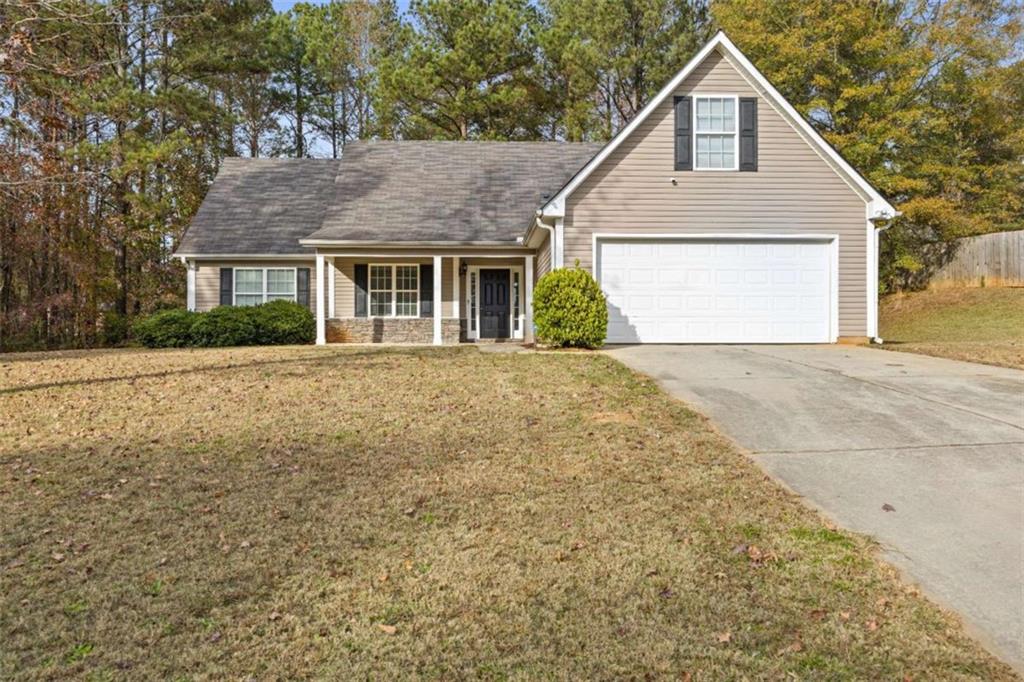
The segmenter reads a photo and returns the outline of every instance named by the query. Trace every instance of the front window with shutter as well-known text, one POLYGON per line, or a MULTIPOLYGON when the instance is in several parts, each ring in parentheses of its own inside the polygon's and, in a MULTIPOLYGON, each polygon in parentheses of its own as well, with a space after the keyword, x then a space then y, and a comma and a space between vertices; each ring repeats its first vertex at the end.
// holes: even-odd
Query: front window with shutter
POLYGON ((736 98, 727 96, 694 96, 694 126, 695 168, 699 170, 738 170, 736 98))
POLYGON ((370 264, 369 269, 369 312, 371 317, 417 317, 419 313, 419 264, 402 265, 380 264, 370 264))
POLYGON ((296 268, 234 268, 234 306, 245 306, 258 305, 273 300, 283 299, 284 300, 297 301, 296 268))

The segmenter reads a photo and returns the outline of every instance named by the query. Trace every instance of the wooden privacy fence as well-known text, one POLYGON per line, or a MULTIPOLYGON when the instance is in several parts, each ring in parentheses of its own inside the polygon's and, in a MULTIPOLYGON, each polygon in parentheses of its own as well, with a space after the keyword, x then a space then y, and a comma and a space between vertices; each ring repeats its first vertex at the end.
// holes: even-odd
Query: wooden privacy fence
POLYGON ((995 286, 1024 285, 1024 229, 969 237, 958 240, 952 259, 933 274, 930 282, 932 286, 952 285, 995 286))

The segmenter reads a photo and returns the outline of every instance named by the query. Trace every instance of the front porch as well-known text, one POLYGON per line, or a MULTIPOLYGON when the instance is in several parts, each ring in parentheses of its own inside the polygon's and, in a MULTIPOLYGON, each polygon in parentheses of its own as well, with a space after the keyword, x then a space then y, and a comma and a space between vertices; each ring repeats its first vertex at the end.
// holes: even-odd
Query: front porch
POLYGON ((468 251, 464 253, 411 252, 402 249, 346 252, 321 250, 316 255, 314 302, 316 322, 316 343, 400 343, 441 345, 490 340, 533 342, 532 294, 535 277, 535 253, 520 248, 491 251, 468 251))

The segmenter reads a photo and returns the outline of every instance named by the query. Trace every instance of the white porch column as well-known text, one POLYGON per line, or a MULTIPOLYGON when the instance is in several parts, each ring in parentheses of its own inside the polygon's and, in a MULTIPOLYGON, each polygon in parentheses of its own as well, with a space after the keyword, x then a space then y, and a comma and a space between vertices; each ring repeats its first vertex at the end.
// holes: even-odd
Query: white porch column
POLYGON ((325 265, 325 257, 318 253, 315 260, 316 264, 315 310, 316 324, 316 345, 326 345, 325 297, 324 277, 325 265))
POLYGON ((534 340, 532 300, 533 296, 534 264, 534 255, 528 255, 524 257, 525 272, 524 270, 524 287, 525 293, 524 314, 525 318, 524 323, 524 341, 531 344, 534 340))
POLYGON ((187 310, 193 313, 196 309, 196 288, 197 266, 194 260, 186 260, 187 274, 187 310))
POLYGON ((443 341, 442 334, 442 256, 433 256, 433 345, 442 345, 443 341))
POLYGON ((336 315, 336 280, 335 257, 330 257, 327 262, 328 292, 327 318, 334 318, 336 315))
POLYGON ((460 305, 461 301, 460 290, 460 278, 459 271, 461 264, 461 257, 457 256, 453 258, 453 317, 457 320, 461 320, 460 311, 460 305))

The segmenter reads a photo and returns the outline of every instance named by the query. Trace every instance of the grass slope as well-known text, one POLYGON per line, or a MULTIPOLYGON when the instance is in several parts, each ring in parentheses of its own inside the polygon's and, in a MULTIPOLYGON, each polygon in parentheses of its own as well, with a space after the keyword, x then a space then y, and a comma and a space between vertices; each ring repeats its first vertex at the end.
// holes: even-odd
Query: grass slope
POLYGON ((1024 287, 1009 288, 984 288, 940 289, 890 296, 883 299, 880 308, 880 333, 887 348, 1024 369, 1024 287))
POLYGON ((722 678, 1009 679, 1013 673, 965 636, 957 622, 898 581, 865 540, 832 528, 769 480, 696 415, 608 357, 589 354, 484 354, 472 349, 322 349, 304 348, 84 353, 0 357, 0 583, 0 679, 14 679, 573 678, 669 677, 722 678))

